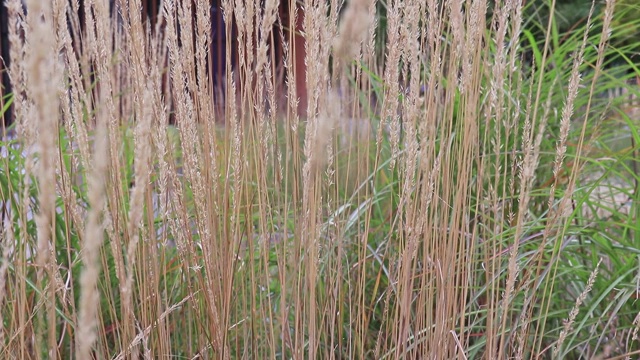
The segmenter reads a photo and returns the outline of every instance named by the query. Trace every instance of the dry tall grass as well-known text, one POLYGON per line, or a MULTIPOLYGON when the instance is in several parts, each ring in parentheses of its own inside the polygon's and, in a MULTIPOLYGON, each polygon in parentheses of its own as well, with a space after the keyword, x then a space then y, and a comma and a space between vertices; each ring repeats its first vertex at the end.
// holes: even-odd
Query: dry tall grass
MULTIPOLYGON (((5 202, 11 197, 12 209, 3 223, 0 301, 2 308, 0 358, 225 358, 360 358, 463 359, 479 356, 486 358, 550 358, 558 353, 577 315, 572 312, 562 330, 546 323, 554 293, 564 291, 554 281, 571 207, 589 115, 583 118, 573 169, 565 183, 554 180, 543 211, 532 204, 542 147, 550 121, 560 121, 553 170, 555 176, 563 170, 576 97, 595 95, 593 85, 579 93, 589 32, 577 48, 566 84, 560 76, 549 85, 543 71, 525 70, 521 56, 522 0, 496 1, 492 18, 487 18, 488 1, 391 0, 387 4, 386 32, 380 40, 374 0, 303 1, 307 100, 305 117, 299 115, 292 41, 300 12, 282 24, 275 1, 222 1, 222 12, 237 22, 238 66, 227 57, 226 87, 214 89, 208 52, 211 26, 207 2, 164 0, 158 27, 152 29, 140 18, 140 0, 117 1, 117 17, 110 15, 108 1, 84 1, 85 25, 79 27, 77 2, 30 0, 25 15, 19 0, 8 0, 17 132, 21 148, 29 154, 17 183, 10 183, 5 202), (553 92, 541 89, 567 89, 562 110, 552 108, 553 92), (284 42, 283 68, 278 70, 272 49, 279 40, 284 42), (225 106, 213 102, 217 90, 225 94, 225 106), (281 103, 277 91, 286 91, 287 103, 281 103), (368 108, 374 96, 379 104, 374 112, 368 108), (169 112, 175 114, 175 125, 169 125, 169 112), (277 83, 282 69, 286 86, 277 83)), ((607 0, 604 15, 588 18, 602 23, 592 84, 601 72, 614 3, 607 0)), ((549 34, 535 69, 549 68, 551 39, 549 34)), ((578 312, 598 272, 593 268, 593 278, 574 306, 578 312)))

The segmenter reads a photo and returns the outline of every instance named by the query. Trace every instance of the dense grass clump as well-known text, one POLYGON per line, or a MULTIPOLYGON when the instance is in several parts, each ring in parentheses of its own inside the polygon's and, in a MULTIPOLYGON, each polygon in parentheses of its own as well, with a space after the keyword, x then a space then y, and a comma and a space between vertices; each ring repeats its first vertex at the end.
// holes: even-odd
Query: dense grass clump
POLYGON ((162 0, 162 10, 154 26, 140 17, 140 0, 117 1, 113 10, 106 1, 73 2, 29 0, 7 0, 12 61, 8 71, 12 81, 15 126, 3 130, 0 188, 2 212, 0 255, 0 358, 175 358, 444 359, 576 359, 633 358, 640 354, 638 289, 640 261, 640 158, 636 78, 639 74, 625 42, 639 25, 626 14, 638 9, 606 0, 567 32, 559 31, 554 1, 549 1, 544 22, 522 17, 532 9, 522 1, 403 0, 289 1, 290 17, 282 19, 278 1, 221 1, 227 32, 224 84, 213 80, 209 2, 162 0))

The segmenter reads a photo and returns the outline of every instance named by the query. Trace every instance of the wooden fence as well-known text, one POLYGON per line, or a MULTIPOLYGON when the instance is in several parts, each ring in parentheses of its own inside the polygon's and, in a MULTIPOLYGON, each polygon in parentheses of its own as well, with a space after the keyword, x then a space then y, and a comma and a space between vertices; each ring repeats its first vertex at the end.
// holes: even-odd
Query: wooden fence
MULTIPOLYGON (((225 25, 220 8, 220 0, 209 0, 212 26, 212 38, 210 50, 211 66, 210 72, 214 86, 223 84, 223 75, 226 71, 225 66, 226 56, 231 55, 225 53, 226 47, 225 25)), ((296 84, 300 101, 298 110, 303 112, 306 107, 305 65, 304 60, 304 39, 300 34, 303 14, 300 9, 295 34, 290 34, 285 30, 285 38, 291 35, 292 43, 290 47, 293 54, 296 84)), ((11 86, 6 68, 10 64, 8 33, 8 21, 7 10, 4 4, 4 0, 0 0, 0 59, 0 72, 1 76, 0 91, 0 110, 4 105, 6 100, 5 96, 11 92, 11 86)), ((161 6, 161 0, 142 0, 142 16, 148 21, 155 25, 161 6)), ((288 24, 290 4, 295 4, 295 0, 281 0, 280 9, 280 16, 283 24, 288 24)), ((11 108, 2 115, 2 123, 8 125, 13 122, 11 108)), ((282 45, 277 43, 272 47, 276 53, 274 57, 278 62, 282 57, 282 45)), ((232 49, 238 48, 235 43, 230 45, 232 49)), ((80 8, 83 8, 83 0, 79 0, 80 8)), ((80 21, 84 19, 79 13, 80 21)), ((232 64, 236 58, 232 56, 232 64)), ((276 63, 276 67, 283 64, 276 63)))

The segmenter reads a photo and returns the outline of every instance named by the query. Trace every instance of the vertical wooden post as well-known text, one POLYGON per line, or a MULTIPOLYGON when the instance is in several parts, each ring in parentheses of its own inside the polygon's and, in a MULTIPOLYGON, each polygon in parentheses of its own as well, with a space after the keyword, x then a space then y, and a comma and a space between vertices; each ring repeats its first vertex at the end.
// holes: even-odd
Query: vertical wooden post
POLYGON ((212 88, 214 95, 214 101, 218 107, 224 98, 224 78, 226 71, 226 27, 222 12, 221 4, 220 0, 214 0, 211 10, 211 44, 210 48, 211 66, 210 77, 211 75, 212 88))
MULTIPOLYGON (((300 116, 304 117, 306 116, 308 97, 306 83, 306 71, 305 56, 306 52, 305 45, 305 39, 302 33, 305 13, 303 7, 299 6, 296 0, 281 0, 280 9, 282 22, 285 28, 284 35, 290 46, 289 47, 293 69, 293 79, 295 80, 296 94, 299 100, 297 112, 300 116), (296 15, 296 20, 295 25, 293 22, 294 15, 296 15)), ((284 64, 277 64, 281 66, 284 64)))
MULTIPOLYGON (((230 57, 232 69, 237 66, 237 60, 238 56, 237 29, 233 14, 223 14, 222 5, 221 0, 213 0, 211 3, 211 33, 210 56, 210 75, 215 108, 221 111, 225 108, 226 94, 227 58, 230 57), (231 34, 227 34, 227 26, 230 24, 231 34), (229 45, 230 53, 226 52, 229 45)), ((242 84, 238 84, 238 91, 242 84)))
POLYGON ((295 7, 296 6, 298 12, 295 27, 295 33, 293 39, 293 44, 292 48, 294 60, 294 75, 296 84, 297 94, 299 99, 298 112, 300 116, 305 117, 307 114, 307 108, 308 98, 306 82, 306 66, 305 62, 306 50, 305 39, 302 34, 304 18, 305 15, 303 7, 298 6, 296 1, 295 7))
POLYGON ((155 0, 154 2, 153 0, 150 7, 151 11, 151 23, 152 29, 157 24, 157 20, 159 9, 159 5, 160 1, 159 0, 155 0))
MULTIPOLYGON (((5 66, 9 64, 10 58, 9 60, 8 23, 8 12, 5 3, 0 1, 0 110, 4 108, 5 103, 4 99, 5 95, 9 94, 11 90, 9 81, 8 70, 5 66)), ((0 125, 7 126, 11 124, 11 108, 7 112, 0 114, 0 121, 3 121, 0 125)))
POLYGON ((142 12, 141 10, 142 22, 143 24, 149 13, 149 11, 148 4, 149 0, 142 0, 142 12))

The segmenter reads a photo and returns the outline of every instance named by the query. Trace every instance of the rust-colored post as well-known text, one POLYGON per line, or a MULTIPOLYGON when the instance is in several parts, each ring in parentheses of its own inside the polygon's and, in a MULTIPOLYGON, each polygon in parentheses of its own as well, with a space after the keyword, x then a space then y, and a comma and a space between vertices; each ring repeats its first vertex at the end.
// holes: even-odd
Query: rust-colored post
MULTIPOLYGON (((9 79, 5 65, 8 65, 9 60, 8 55, 9 55, 8 40, 8 12, 4 2, 0 4, 0 110, 4 107, 5 103, 4 100, 4 96, 10 92, 9 83, 9 79)), ((9 125, 11 120, 9 116, 10 109, 5 113, 0 114, 0 121, 2 121, 2 125, 9 125)))
POLYGON ((293 38, 293 44, 292 48, 294 60, 294 74, 296 85, 297 95, 299 99, 298 112, 300 116, 306 116, 308 97, 307 97, 306 74, 306 70, 305 57, 306 53, 304 36, 302 35, 304 18, 305 14, 303 8, 296 3, 297 13, 295 28, 295 32, 293 38))

